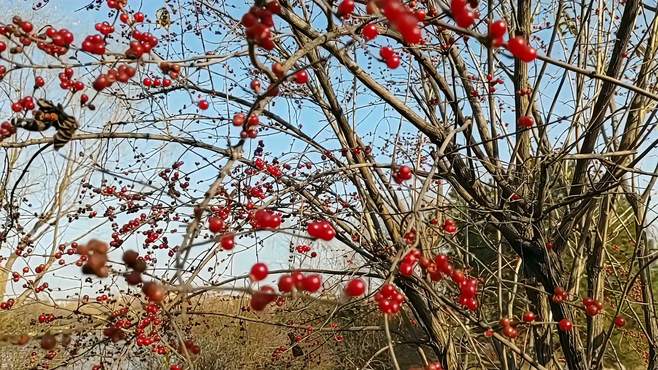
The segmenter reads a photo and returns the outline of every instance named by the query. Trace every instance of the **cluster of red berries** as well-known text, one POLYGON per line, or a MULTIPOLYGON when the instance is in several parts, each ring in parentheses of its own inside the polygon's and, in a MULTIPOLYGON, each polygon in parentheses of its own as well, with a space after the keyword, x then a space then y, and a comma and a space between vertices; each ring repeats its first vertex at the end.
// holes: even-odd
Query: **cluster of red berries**
POLYGON ((14 126, 8 121, 3 121, 5 122, 0 123, 0 140, 10 136, 15 133, 16 130, 14 126))
POLYGON ((80 245, 77 249, 77 253, 82 256, 86 256, 86 262, 82 267, 83 274, 92 274, 102 278, 109 276, 109 269, 106 265, 108 258, 107 254, 109 247, 107 243, 94 239, 89 241, 86 245, 80 245))
POLYGON ((3 310, 8 310, 12 308, 15 303, 15 300, 11 298, 4 302, 4 301, 0 303, 0 309, 3 310))
MULTIPOLYGON (((479 16, 479 12, 475 10, 473 4, 468 1, 464 0, 452 0, 450 5, 450 9, 453 17, 458 26, 463 28, 467 28, 471 26, 479 16)), ((478 3, 474 1, 475 5, 478 3)))
POLYGON ((457 284, 460 290, 460 294, 458 300, 459 304, 465 307, 471 311, 475 311, 478 306, 477 296, 478 290, 478 280, 475 278, 466 276, 461 270, 457 269, 452 272, 451 277, 453 281, 457 284))
POLYGON ((128 250, 123 253, 122 259, 125 264, 128 268, 132 269, 133 271, 125 273, 125 277, 126 281, 129 285, 136 285, 142 282, 141 274, 145 271, 147 267, 146 263, 144 259, 140 258, 138 252, 132 250, 128 250))
POLYGON ((244 14, 241 20, 242 25, 246 28, 246 37, 251 40, 264 49, 271 50, 275 47, 272 37, 272 28, 274 27, 273 14, 276 14, 280 12, 280 5, 277 0, 272 0, 267 3, 265 7, 252 6, 247 13, 244 14))
POLYGON ((266 229, 275 229, 279 227, 282 222, 282 217, 280 213, 274 212, 270 210, 265 209, 261 209, 256 211, 252 214, 250 218, 250 222, 253 228, 257 230, 266 229))
POLYGON ((56 318, 54 314, 48 313, 41 313, 38 317, 37 319, 38 323, 43 324, 45 324, 53 322, 56 318))
POLYGON ((385 314, 395 314, 399 312, 401 308, 401 305, 405 302, 405 298, 403 294, 393 285, 388 282, 381 287, 379 291, 374 298, 378 305, 380 311, 385 314))
POLYGON ((105 21, 101 23, 96 23, 95 26, 96 31, 97 31, 106 36, 114 32, 115 30, 114 26, 109 23, 110 22, 105 21))
POLYGON ((105 54, 106 50, 106 43, 102 35, 97 34, 95 35, 90 35, 86 36, 81 46, 81 50, 89 53, 97 55, 101 55, 105 54))
POLYGON ((63 90, 67 90, 71 89, 74 91, 80 91, 85 88, 85 84, 81 81, 71 80, 74 74, 74 70, 70 67, 66 67, 58 76, 60 81, 60 86, 63 90))
POLYGON ((171 86, 172 82, 170 79, 166 78, 163 79, 157 78, 152 79, 148 77, 145 77, 143 81, 143 85, 148 88, 149 87, 153 87, 157 88, 162 86, 166 88, 171 86))
POLYGON ((13 103, 12 103, 11 107, 12 111, 17 113, 22 111, 26 111, 33 110, 35 107, 35 103, 33 97, 29 96, 26 96, 17 101, 13 103))
POLYGON ((277 299, 276 293, 272 287, 265 285, 260 288, 259 290, 252 293, 250 301, 250 306, 253 310, 257 311, 261 311, 265 309, 267 305, 277 299))
POLYGON ((398 268, 400 275, 407 277, 413 275, 415 266, 417 265, 420 259, 421 255, 420 249, 413 248, 406 253, 403 258, 398 268))
POLYGON ((456 222, 452 219, 451 218, 447 218, 444 222, 443 227, 444 232, 448 233, 449 234, 455 234, 457 231, 457 226, 456 222))
POLYGON ((597 315, 598 314, 603 312, 603 304, 599 301, 590 297, 587 297, 582 300, 582 302, 585 308, 585 312, 587 316, 593 317, 597 315))
POLYGON ((515 322, 512 320, 508 318, 503 318, 499 320, 502 328, 502 334, 506 337, 512 339, 518 337, 519 333, 515 326, 515 322))
POLYGON ((536 50, 528 44, 524 38, 520 36, 516 36, 509 39, 507 43, 507 47, 508 51, 517 58, 524 62, 530 62, 536 59, 537 55, 536 50))
POLYGON ((391 69, 395 69, 400 66, 401 62, 400 58, 390 46, 386 46, 381 48, 379 53, 380 57, 384 60, 387 65, 387 67, 391 69))
POLYGON ((107 6, 111 9, 115 9, 119 10, 124 8, 127 4, 127 0, 107 0, 107 6))
POLYGON ((238 113, 233 116, 232 120, 232 124, 237 127, 242 127, 246 120, 247 126, 241 133, 241 137, 246 138, 246 137, 253 138, 257 136, 259 122, 259 118, 256 114, 252 114, 247 118, 244 113, 238 113))
POLYGON ((40 39, 37 43, 37 47, 47 53, 47 54, 56 56, 65 54, 74 40, 74 36, 68 29, 64 28, 57 30, 55 28, 49 27, 46 31, 45 36, 51 40, 47 40, 42 34, 39 38, 40 39))
POLYGON ((336 234, 335 230, 332 225, 328 221, 324 220, 319 221, 311 222, 307 225, 307 231, 310 236, 315 239, 321 239, 326 241, 330 241, 334 238, 336 234))
MULTIPOLYGON (((417 14, 410 8, 399 0, 375 0, 375 4, 380 8, 382 13, 387 19, 393 28, 401 34, 405 42, 409 44, 418 44, 422 42, 422 34, 421 30, 418 26, 419 19, 417 14)), ((420 13, 422 16, 424 19, 424 13, 420 13)))
POLYGON ((181 66, 175 63, 165 62, 161 62, 159 65, 160 70, 164 73, 169 75, 169 77, 173 79, 177 79, 178 78, 180 74, 181 66))
POLYGON ((139 31, 135 30, 131 33, 134 40, 130 42, 129 48, 125 53, 126 56, 132 58, 139 59, 143 54, 147 54, 157 45, 158 41, 157 37, 148 32, 143 33, 139 31))
POLYGON ((393 177, 395 182, 399 184, 412 178, 413 173, 412 169, 408 166, 406 165, 401 165, 394 174, 393 177))
POLYGON ((298 253, 302 253, 302 254, 310 252, 312 250, 311 246, 307 245, 299 245, 295 247, 295 249, 298 253))
POLYGON ((305 275, 299 271, 295 271, 290 274, 286 274, 281 276, 278 281, 278 288, 281 293, 289 293, 296 289, 299 291, 304 291, 310 293, 315 293, 322 287, 322 279, 320 275, 314 274, 305 275))
MULTIPOLYGON (((232 119, 232 122, 233 126, 239 127, 243 126, 246 120, 246 115, 243 113, 235 113, 232 119)), ((254 126, 259 124, 259 120, 257 115, 250 115, 249 118, 248 122, 249 126, 254 126)), ((258 168, 261 169, 263 168, 258 168)))
POLYGON ((121 64, 116 68, 111 68, 107 73, 99 75, 95 80, 92 85, 95 90, 100 91, 111 86, 115 82, 127 83, 136 73, 136 69, 133 67, 125 64, 121 64))
MULTIPOLYGON (((134 23, 140 23, 144 21, 145 19, 145 15, 141 12, 137 12, 133 15, 132 19, 134 23)), ((119 18, 120 21, 125 24, 129 24, 131 20, 130 16, 127 12, 122 12, 119 18)))
POLYGON ((490 41, 492 46, 497 47, 501 46, 503 43, 503 38, 507 31, 507 25, 505 21, 501 20, 497 20, 489 24, 488 31, 488 37, 490 41))
POLYGON ((566 291, 561 287, 555 287, 554 290, 552 297, 551 295, 551 300, 555 303, 560 303, 569 299, 569 296, 567 291, 566 291))
POLYGON ((519 116, 518 123, 519 127, 526 128, 531 128, 534 124, 534 118, 531 116, 525 115, 520 117, 519 116))

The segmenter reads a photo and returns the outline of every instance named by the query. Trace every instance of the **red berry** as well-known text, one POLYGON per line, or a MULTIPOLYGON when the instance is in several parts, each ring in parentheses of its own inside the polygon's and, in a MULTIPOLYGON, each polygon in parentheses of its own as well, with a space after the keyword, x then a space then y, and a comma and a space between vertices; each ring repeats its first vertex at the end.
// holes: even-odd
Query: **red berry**
POLYGON ((533 117, 523 115, 525 116, 521 116, 518 120, 518 125, 523 128, 530 128, 534 125, 534 121, 533 117))
POLYGON ((495 39, 503 37, 507 32, 507 24, 502 20, 498 20, 493 22, 489 25, 489 36, 491 39, 495 39))
POLYGON ((308 292, 311 293, 317 292, 320 288, 322 284, 322 281, 320 275, 314 274, 310 275, 304 276, 302 283, 303 290, 308 292))
POLYGON ((210 231, 214 233, 218 233, 223 230, 224 226, 224 221, 222 218, 215 216, 211 216, 208 220, 208 226, 210 231))
POLYGON ((379 54, 382 59, 387 60, 394 56, 395 54, 394 50, 389 46, 387 46, 381 48, 379 54))
POLYGON ((304 70, 299 70, 301 71, 297 71, 294 75, 294 79, 296 83, 301 84, 305 84, 308 82, 309 78, 308 73, 304 70))
POLYGON ((386 60, 387 67, 391 69, 395 69, 400 66, 401 62, 400 58, 396 55, 395 55, 386 60))
POLYGON ((290 275, 282 275, 279 279, 278 283, 278 287, 279 291, 286 293, 292 292, 292 291, 295 287, 295 282, 294 278, 290 275))
POLYGON ((282 64, 277 62, 272 65, 272 71, 279 79, 283 77, 285 74, 285 72, 282 64))
POLYGON ((401 263, 399 266, 399 273, 403 276, 408 276, 406 277, 413 275, 414 265, 413 265, 410 263, 401 263))
POLYGON ((260 290, 254 293, 251 298, 250 304, 251 308, 257 311, 261 311, 266 308, 267 305, 276 299, 276 295, 275 294, 274 289, 269 286, 262 286, 260 290))
POLYGON ((143 13, 142 12, 138 12, 134 14, 133 18, 135 22, 140 23, 144 21, 145 17, 143 13))
POLYGON ((561 319, 558 324, 559 330, 566 332, 571 331, 573 328, 573 323, 567 319, 561 319))
POLYGON ((266 278, 269 272, 267 265, 263 263, 257 263, 252 266, 252 267, 250 271, 250 275, 249 276, 252 281, 260 281, 266 278))
POLYGON ((617 328, 620 328, 624 326, 626 322, 625 318, 623 316, 619 315, 615 317, 614 322, 614 323, 617 328))
POLYGON ((532 322, 536 320, 536 316, 532 311, 529 311, 525 312, 522 318, 524 322, 532 322))
POLYGON ((362 30, 362 36, 363 36, 365 40, 369 41, 374 39, 375 38, 379 35, 379 32, 375 24, 370 23, 365 26, 362 30))
POLYGON ((519 55, 519 57, 522 61, 527 63, 535 60, 537 56, 536 50, 529 46, 519 55))
POLYGON ((597 305, 593 304, 586 306, 586 308, 585 310, 587 315, 591 317, 596 316, 599 312, 597 305))
POLYGON ((355 6, 355 4, 353 0, 343 0, 338 6, 337 12, 340 17, 344 19, 349 19, 352 14, 354 10, 355 6))
POLYGON ((202 110, 205 110, 209 108, 209 104, 208 101, 204 100, 200 100, 198 103, 198 108, 202 110))
POLYGON ((231 233, 226 233, 221 236, 220 240, 220 244, 223 250, 231 250, 234 248, 235 244, 235 234, 231 233))
POLYGON ((366 286, 365 282, 361 279, 359 278, 355 278, 357 279, 350 280, 347 285, 346 285, 344 290, 347 296, 352 297, 356 297, 360 296, 364 294, 366 290, 366 286))
POLYGON ((232 124, 237 127, 242 127, 246 119, 246 117, 244 113, 237 113, 233 116, 232 120, 232 124))

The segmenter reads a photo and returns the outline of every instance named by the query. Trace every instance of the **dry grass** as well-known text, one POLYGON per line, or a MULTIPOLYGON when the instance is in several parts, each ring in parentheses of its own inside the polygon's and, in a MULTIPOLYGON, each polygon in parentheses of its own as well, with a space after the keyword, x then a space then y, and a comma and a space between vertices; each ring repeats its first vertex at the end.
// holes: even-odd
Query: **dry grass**
MULTIPOLYGON (((193 338, 201 348, 199 355, 193 357, 195 369, 308 369, 319 370, 342 369, 361 369, 374 353, 386 345, 385 334, 380 330, 371 330, 358 332, 335 330, 355 326, 381 326, 381 315, 366 311, 361 307, 332 314, 334 307, 311 303, 292 302, 280 307, 273 305, 264 312, 258 313, 243 310, 247 302, 236 299, 228 300, 215 297, 196 302, 188 308, 192 314, 175 316, 174 322, 187 338, 193 338), (301 340, 297 344, 303 355, 297 350, 293 351, 290 334, 301 340), (306 330, 310 325, 314 330, 306 330), (202 311, 206 314, 193 314, 202 311)), ((163 356, 154 354, 148 349, 137 349, 133 340, 128 347, 124 341, 114 344, 105 341, 95 347, 95 351, 74 364, 64 364, 69 355, 68 351, 60 350, 57 356, 49 362, 50 368, 77 369, 90 369, 92 365, 99 362, 100 355, 109 362, 104 363, 106 369, 168 369, 170 364, 184 362, 180 357, 167 355, 163 356)), ((56 310, 40 305, 31 305, 9 311, 0 312, 0 334, 8 335, 19 334, 39 335, 49 328, 54 331, 76 328, 92 327, 91 321, 87 324, 71 313, 72 307, 56 310), (63 317, 48 325, 31 325, 30 321, 35 320, 40 313, 51 313, 63 317)), ((36 340, 22 347, 6 343, 0 344, 0 369, 29 369, 44 362, 45 351, 39 348, 36 340)), ((418 363, 418 357, 415 347, 400 344, 395 347, 401 364, 405 369, 418 363)), ((384 351, 370 362, 367 369, 391 369, 388 351, 384 351)), ((393 321, 392 330, 406 333, 408 338, 421 335, 400 317, 393 321)), ((84 313, 102 317, 103 310, 95 308, 85 308, 84 313)), ((89 338, 101 339, 100 328, 86 337, 88 343, 89 338)))

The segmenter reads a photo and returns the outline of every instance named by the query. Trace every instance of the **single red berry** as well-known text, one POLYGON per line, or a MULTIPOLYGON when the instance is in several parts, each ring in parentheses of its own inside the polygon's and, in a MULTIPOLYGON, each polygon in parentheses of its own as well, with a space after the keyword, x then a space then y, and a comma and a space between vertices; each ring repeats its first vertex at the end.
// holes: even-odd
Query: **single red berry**
POLYGON ((322 285, 322 281, 320 275, 314 274, 310 275, 304 276, 302 283, 303 289, 304 290, 310 293, 314 293, 318 291, 322 285))
POLYGON ((220 240, 220 244, 223 250, 231 250, 234 248, 235 244, 235 234, 231 233, 226 233, 221 236, 220 240))
POLYGON ((252 281, 259 281, 264 280, 267 276, 269 272, 267 265, 263 263, 257 263, 252 266, 252 267, 250 271, 250 275, 249 276, 252 281))
POLYGON ((198 108, 202 110, 205 110, 209 108, 209 104, 208 101, 204 100, 200 100, 198 103, 198 108))
POLYGON ((489 26, 489 36, 491 39, 495 39, 503 37, 507 32, 507 25, 505 21, 501 20, 499 20, 492 22, 489 26))
POLYGON ((379 35, 379 32, 375 24, 370 23, 365 26, 362 30, 362 36, 363 36, 365 40, 369 41, 374 39, 375 38, 379 35))
POLYGON ((387 60, 394 56, 395 54, 394 50, 389 46, 387 46, 381 48, 379 54, 382 59, 387 60))
POLYGON ((355 8, 355 4, 353 0, 343 0, 338 6, 337 12, 340 17, 344 19, 349 19, 352 14, 355 8))
POLYGON ((563 319, 558 322, 559 330, 566 332, 571 331, 573 328, 573 323, 567 319, 563 319))
POLYGON ((396 55, 393 56, 386 60, 386 63, 389 69, 395 69, 400 66, 401 62, 400 58, 396 55))
POLYGON ((614 322, 614 323, 617 328, 620 328, 624 326, 626 322, 625 318, 623 316, 619 315, 615 317, 614 322))
POLYGON ((222 218, 215 216, 211 216, 208 220, 208 226, 210 231, 214 233, 218 233, 223 230, 224 226, 224 221, 222 218))
POLYGON ((344 290, 347 296, 352 297, 356 297, 360 296, 364 294, 366 290, 366 286, 365 282, 361 279, 359 278, 355 278, 357 279, 350 280, 347 285, 346 285, 344 290))
POLYGON ((304 70, 299 70, 301 71, 297 71, 294 75, 294 79, 296 83, 301 84, 305 84, 308 82, 309 78, 308 73, 304 70))
POLYGON ((294 278, 290 275, 282 275, 279 279, 278 284, 278 288, 280 292, 288 293, 292 291, 295 287, 295 282, 294 278))
POLYGON ((536 316, 532 311, 529 311, 525 312, 522 318, 524 322, 532 322, 536 320, 536 316))

